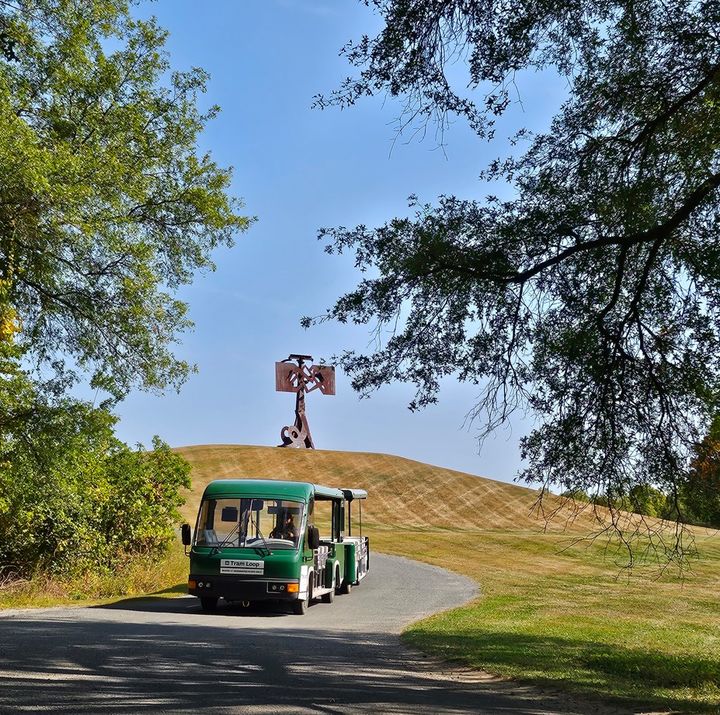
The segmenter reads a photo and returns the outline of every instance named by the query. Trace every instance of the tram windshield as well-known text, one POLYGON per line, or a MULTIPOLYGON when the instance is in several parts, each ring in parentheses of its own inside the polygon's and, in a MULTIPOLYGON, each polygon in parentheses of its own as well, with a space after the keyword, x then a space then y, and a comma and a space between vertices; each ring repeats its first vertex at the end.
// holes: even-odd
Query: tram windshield
POLYGON ((199 546, 242 548, 250 548, 293 549, 299 546, 305 506, 302 502, 287 500, 251 498, 220 498, 204 500, 201 505, 195 536, 195 544, 199 546))

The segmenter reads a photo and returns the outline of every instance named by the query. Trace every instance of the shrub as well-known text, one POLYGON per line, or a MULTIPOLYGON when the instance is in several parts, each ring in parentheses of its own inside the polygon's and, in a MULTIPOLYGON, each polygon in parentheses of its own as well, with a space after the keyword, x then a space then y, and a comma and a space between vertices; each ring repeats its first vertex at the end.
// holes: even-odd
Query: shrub
POLYGON ((21 372, 0 370, 0 399, 4 398, 4 411, 0 420, 0 568, 26 576, 40 572, 68 576, 80 573, 108 571, 138 554, 161 555, 172 541, 174 525, 179 521, 180 487, 189 485, 189 465, 156 436, 153 441, 153 450, 147 451, 140 445, 132 450, 114 436, 113 429, 116 419, 108 410, 68 398, 53 400, 45 394, 42 398, 21 372))

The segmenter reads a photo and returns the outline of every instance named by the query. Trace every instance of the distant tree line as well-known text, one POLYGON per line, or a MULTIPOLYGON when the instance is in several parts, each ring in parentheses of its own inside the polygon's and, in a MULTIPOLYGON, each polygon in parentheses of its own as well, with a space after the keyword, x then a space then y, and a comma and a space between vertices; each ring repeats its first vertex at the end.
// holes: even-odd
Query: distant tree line
POLYGON ((591 495, 587 491, 567 489, 562 495, 576 500, 653 517, 713 528, 720 528, 720 416, 715 418, 708 434, 695 448, 695 454, 689 471, 678 483, 674 492, 667 492, 648 484, 631 486, 624 494, 622 489, 611 489, 591 495))

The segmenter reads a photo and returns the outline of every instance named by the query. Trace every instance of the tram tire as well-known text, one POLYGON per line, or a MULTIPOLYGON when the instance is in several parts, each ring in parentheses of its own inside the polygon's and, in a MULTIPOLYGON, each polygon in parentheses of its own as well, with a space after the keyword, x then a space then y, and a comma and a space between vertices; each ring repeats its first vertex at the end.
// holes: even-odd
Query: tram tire
POLYGON ((218 601, 218 597, 204 596, 205 597, 200 597, 201 607, 204 612, 212 612, 216 610, 217 605, 218 601))
POLYGON ((335 596, 335 588, 332 588, 330 591, 322 595, 321 598, 322 602, 325 603, 329 604, 333 603, 335 596))
POLYGON ((322 596, 322 601, 325 603, 333 603, 336 593, 338 593, 338 588, 340 580, 339 569, 336 567, 334 574, 331 591, 327 593, 322 596))
POLYGON ((306 599, 298 599, 292 602, 292 608, 293 612, 297 615, 304 615, 311 604, 313 599, 313 594, 312 581, 308 588, 308 595, 306 599))

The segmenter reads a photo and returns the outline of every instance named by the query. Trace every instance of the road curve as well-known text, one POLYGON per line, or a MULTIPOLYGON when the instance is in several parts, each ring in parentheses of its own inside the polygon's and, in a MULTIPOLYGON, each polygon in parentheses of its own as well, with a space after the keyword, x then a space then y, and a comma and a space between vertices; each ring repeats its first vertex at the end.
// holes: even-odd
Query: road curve
POLYGON ((248 610, 220 606, 215 614, 203 614, 195 597, 133 600, 104 607, 0 611, 0 713, 40 712, 125 714, 196 713, 208 714, 265 713, 570 713, 591 711, 544 695, 541 701, 535 691, 498 679, 466 676, 402 647, 397 634, 410 622, 428 614, 466 602, 476 594, 475 583, 444 570, 398 557, 374 555, 369 576, 349 595, 337 597, 333 605, 317 603, 302 617, 264 607, 248 610))

